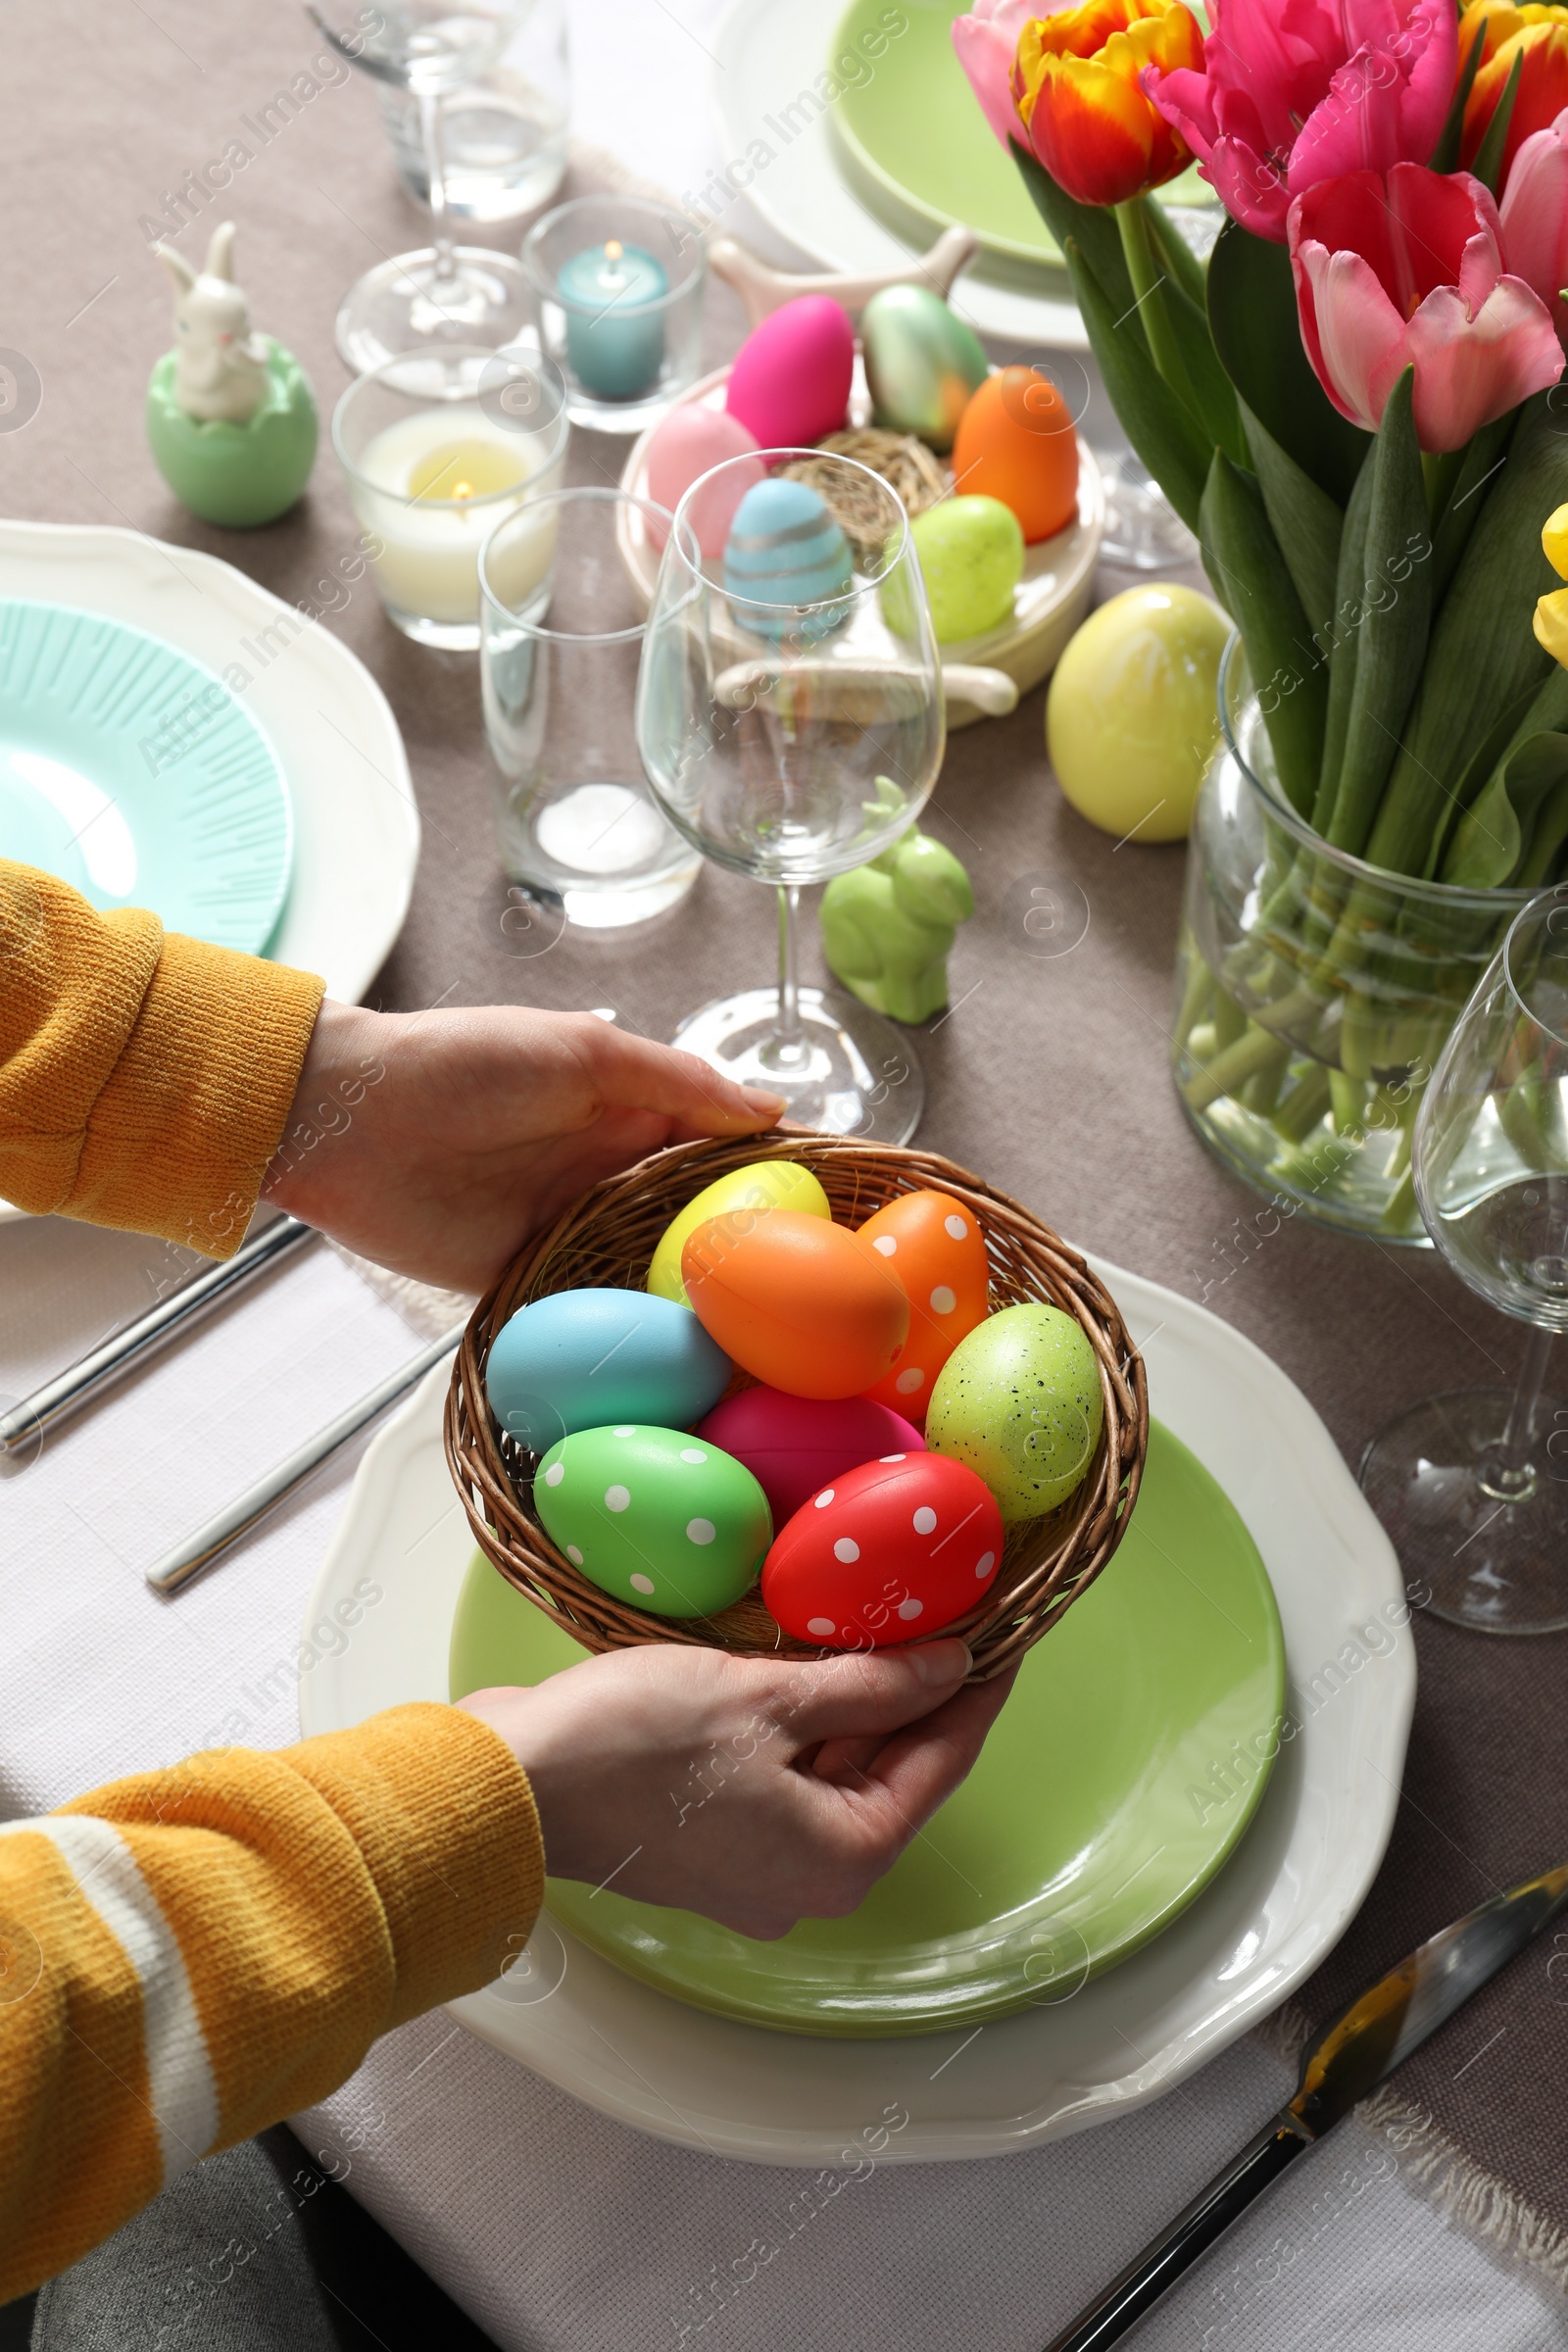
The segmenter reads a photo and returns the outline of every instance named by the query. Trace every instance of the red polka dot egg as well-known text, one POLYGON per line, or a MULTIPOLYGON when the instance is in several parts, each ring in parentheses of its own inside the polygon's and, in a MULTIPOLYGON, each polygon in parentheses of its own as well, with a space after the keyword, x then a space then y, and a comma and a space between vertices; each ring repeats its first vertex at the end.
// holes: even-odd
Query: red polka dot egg
POLYGON ((863 1649, 896 1644, 931 1636, 969 1610, 993 1585, 1002 1559, 1004 1533, 1000 1511, 988 1488, 974 1472, 947 1457, 923 1452, 894 1455, 859 1466, 822 1489, 790 1519, 769 1549, 761 1577, 761 1598, 779 1625, 798 1640, 836 1649, 863 1649))

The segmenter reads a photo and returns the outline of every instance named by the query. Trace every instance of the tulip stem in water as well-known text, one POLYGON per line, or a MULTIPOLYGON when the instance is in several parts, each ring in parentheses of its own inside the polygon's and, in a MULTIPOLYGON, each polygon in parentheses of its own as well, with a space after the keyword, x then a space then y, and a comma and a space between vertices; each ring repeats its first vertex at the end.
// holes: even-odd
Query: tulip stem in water
POLYGON ((1142 198, 1135 197, 1114 206, 1127 267, 1137 300, 1136 306, 1156 369, 1167 385, 1191 412, 1197 409, 1192 385, 1171 326, 1162 292, 1166 276, 1154 254, 1142 198))

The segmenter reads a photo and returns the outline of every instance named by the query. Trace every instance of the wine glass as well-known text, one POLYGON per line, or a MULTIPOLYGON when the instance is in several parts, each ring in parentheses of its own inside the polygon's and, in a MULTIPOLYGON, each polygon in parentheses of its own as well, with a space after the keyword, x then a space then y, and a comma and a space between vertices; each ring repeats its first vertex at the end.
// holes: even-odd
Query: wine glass
POLYGON ((1552 1338, 1568 1326, 1568 886, 1557 886, 1523 908, 1457 1022, 1429 1084, 1413 1134, 1413 1175, 1421 1215, 1438 1250, 1473 1291, 1532 1328, 1516 1390, 1487 1388, 1439 1396, 1412 1407, 1374 1439, 1362 1463, 1361 1488, 1395 1542, 1408 1578, 1425 1581, 1435 1614, 1479 1630, 1520 1636, 1568 1627, 1568 1408, 1542 1394, 1552 1338))
POLYGON ((334 331, 344 364, 363 374, 393 357, 440 340, 501 348, 521 334, 529 318, 527 284, 518 262, 483 247, 455 247, 447 228, 442 106, 444 96, 481 80, 500 60, 528 14, 533 0, 380 0, 373 11, 351 9, 350 0, 306 0, 306 11, 334 49, 366 74, 412 95, 417 103, 433 227, 433 246, 382 260, 354 283, 339 309, 334 331))
MULTIPOLYGON (((653 792, 675 827, 710 858, 777 892, 779 982, 706 1004, 682 1022, 674 1041, 741 1083, 768 1087, 785 1099, 788 1116, 811 1127, 892 1143, 905 1142, 918 1120, 924 1086, 907 1041, 870 1003, 798 983, 799 891, 878 858, 910 826, 932 791, 946 743, 940 670, 924 587, 902 501, 884 480, 857 462, 812 451, 771 451, 728 460, 698 480, 679 503, 665 545, 648 621, 638 688, 638 741, 653 792), (791 494, 804 488, 779 469, 808 465, 821 513, 791 494)), ((875 998, 875 942, 861 985, 875 998)))

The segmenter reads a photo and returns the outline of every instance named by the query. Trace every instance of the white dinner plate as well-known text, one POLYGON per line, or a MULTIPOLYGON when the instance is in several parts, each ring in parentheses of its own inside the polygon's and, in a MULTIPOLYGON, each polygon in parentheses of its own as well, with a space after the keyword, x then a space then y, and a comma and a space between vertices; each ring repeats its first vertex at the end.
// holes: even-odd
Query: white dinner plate
MULTIPOLYGON (((1256 1540, 1276 1592, 1286 1637, 1288 1734, 1253 1823, 1217 1881, 1152 1945, 1071 1995, 953 2035, 826 2041, 735 2023, 690 2007, 625 1976, 544 1916, 534 1933, 528 1967, 453 2005, 452 2014, 482 2039, 601 2111, 678 2144, 773 2164, 826 2165, 889 2099, 902 2099, 911 2118, 884 2162, 999 2156, 1109 2119, 1168 2090, 1282 2002, 1336 1942, 1365 1896, 1393 1830, 1415 1689, 1414 1651, 1396 1559, 1318 1416, 1284 1372, 1220 1319, 1160 1286, 1097 1264, 1147 1354, 1152 1410, 1220 1481, 1256 1540)), ((472 1544, 443 1457, 441 1419, 449 1373, 440 1366, 368 1448, 310 1601, 308 1628, 347 1601, 359 1621, 340 1655, 321 1658, 300 1689, 306 1734, 347 1727, 396 1702, 447 1697, 447 1641, 472 1544), (349 1597, 367 1577, 381 1596, 368 1608, 349 1597)), ((1220 1757, 1195 1804, 1225 1804, 1240 1794, 1244 1764, 1220 1757)))
MULTIPOLYGON (((859 274, 898 270, 928 250, 934 235, 930 222, 913 214, 896 223, 870 210, 869 196, 886 208, 886 196, 867 187, 862 197, 846 179, 846 149, 832 133, 832 113, 810 94, 827 64, 845 0, 736 0, 713 36, 713 98, 725 165, 739 164, 752 172, 744 194, 769 224, 819 267, 859 274)), ((961 276, 950 300, 977 330, 1012 345, 1085 351, 1089 341, 1064 274, 982 254, 961 276)), ((717 226, 730 226, 720 212, 717 226)))
MULTIPOLYGON (((357 656, 322 622, 306 623, 298 612, 220 558, 163 543, 122 527, 45 524, 0 519, 0 598, 24 597, 105 613, 163 639, 220 674, 236 664, 248 674, 242 698, 280 760, 294 805, 294 873, 280 922, 267 950, 271 959, 320 973, 335 1000, 360 1002, 391 949, 408 911, 421 832, 402 734, 383 692, 357 656)), ((0 1220, 22 1213, 0 1201, 0 1220)))

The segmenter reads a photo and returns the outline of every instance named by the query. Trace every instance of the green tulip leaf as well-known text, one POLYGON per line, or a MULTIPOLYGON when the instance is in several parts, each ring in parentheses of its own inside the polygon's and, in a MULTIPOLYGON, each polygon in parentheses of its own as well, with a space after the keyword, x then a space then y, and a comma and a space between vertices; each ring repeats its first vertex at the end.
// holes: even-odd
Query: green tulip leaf
POLYGON ((1279 542, 1312 634, 1320 640, 1335 610, 1339 560, 1345 517, 1337 503, 1298 466, 1253 414, 1243 405, 1241 415, 1252 470, 1256 473, 1270 523, 1279 542))
POLYGON ((1464 113, 1485 47, 1486 25, 1483 22, 1478 27, 1460 72, 1453 98, 1436 148, 1430 160, 1429 169, 1440 173, 1450 173, 1458 169, 1464 113))
POLYGON ((1355 676, 1328 839, 1333 846, 1361 855, 1422 674, 1432 612, 1432 541, 1428 531, 1425 481, 1413 416, 1414 368, 1405 369, 1388 398, 1375 445, 1363 558, 1355 676))
POLYGON ((1215 349, 1241 399, 1301 469, 1344 508, 1371 446, 1371 437, 1339 414, 1319 384, 1303 348, 1290 259, 1285 247, 1253 236, 1235 220, 1226 220, 1210 257, 1207 275, 1208 319, 1215 349))
POLYGON ((1113 210, 1080 205, 1057 184, 1036 157, 1013 140, 1009 148, 1030 197, 1064 255, 1069 239, 1076 242, 1112 306, 1112 317, 1119 318, 1134 309, 1136 298, 1124 258, 1120 231, 1113 210))
POLYGON ((1460 817, 1441 871, 1444 882, 1463 887, 1485 889, 1503 886, 1517 874, 1545 802, 1558 788, 1568 784, 1568 734, 1548 732, 1530 735, 1495 768, 1472 806, 1460 817))
POLYGON ((1185 405, 1173 397, 1154 366, 1144 338, 1127 317, 1120 318, 1075 238, 1067 236, 1063 247, 1079 308, 1113 408, 1132 447, 1188 527, 1198 533, 1210 447, 1185 405))
POLYGON ((1540 394, 1520 411, 1507 453, 1433 625, 1421 685, 1365 853, 1370 861, 1393 871, 1431 877, 1453 795, 1471 762, 1503 712, 1526 708, 1554 665, 1534 638, 1532 624, 1537 599, 1559 584, 1541 548, 1541 520, 1568 499, 1568 443, 1547 404, 1550 394, 1540 394))
POLYGON ((1361 470, 1347 506, 1342 531, 1333 607, 1328 624, 1318 632, 1318 645, 1330 664, 1323 753, 1311 818, 1314 830, 1325 835, 1334 809, 1355 684, 1361 607, 1361 586, 1365 576, 1365 546, 1374 471, 1369 465, 1361 470))
POLYGON ((1471 172, 1495 197, 1507 133, 1523 71, 1524 55, 1522 49, 1514 58, 1505 87, 1489 123, 1486 132, 1470 167, 1471 172))
POLYGON ((1201 503, 1200 533, 1205 568, 1241 631, 1268 733, 1282 789, 1292 806, 1304 815, 1312 807, 1322 755, 1326 694, 1325 673, 1297 592, 1270 522, 1256 478, 1215 450, 1201 503))
POLYGON ((1206 267, 1153 195, 1144 198, 1145 211, 1153 242, 1171 278, 1200 311, 1206 306, 1206 267))
POLYGON ((1442 598, 1461 559, 1494 479, 1500 474, 1506 446, 1514 424, 1514 412, 1508 412, 1477 431, 1464 449, 1450 491, 1435 520, 1432 590, 1435 603, 1442 598))
POLYGON ((1562 878, 1564 849, 1568 847, 1568 777, 1556 785, 1539 811, 1533 836, 1516 879, 1517 886, 1532 889, 1562 878))

